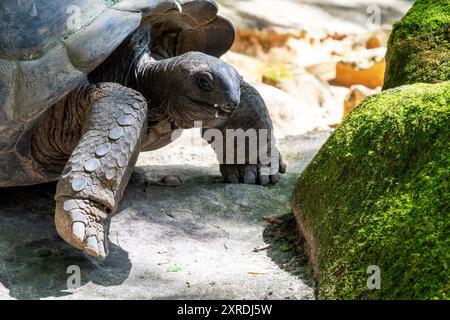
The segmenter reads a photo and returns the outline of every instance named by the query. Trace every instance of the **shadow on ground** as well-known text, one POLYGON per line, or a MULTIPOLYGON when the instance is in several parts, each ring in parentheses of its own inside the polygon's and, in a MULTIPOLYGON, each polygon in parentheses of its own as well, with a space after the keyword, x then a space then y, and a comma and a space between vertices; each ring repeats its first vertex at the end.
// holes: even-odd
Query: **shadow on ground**
POLYGON ((126 252, 114 244, 110 243, 110 256, 106 261, 100 262, 94 260, 65 243, 56 233, 53 220, 55 183, 43 185, 19 188, 0 189, 0 283, 9 290, 9 296, 18 299, 36 299, 50 297, 59 297, 72 294, 67 289, 67 281, 70 275, 66 273, 69 266, 75 265, 81 268, 81 285, 83 286, 90 282, 104 286, 113 286, 121 284, 128 276, 131 267, 131 263, 126 252))
POLYGON ((232 185, 222 183, 217 164, 202 167, 187 165, 150 165, 144 157, 132 176, 116 215, 112 220, 110 234, 110 256, 104 263, 94 260, 66 244, 56 233, 53 220, 55 183, 21 188, 0 189, 0 297, 22 299, 56 298, 65 299, 165 299, 173 298, 194 299, 314 299, 314 294, 297 230, 291 216, 290 197, 299 173, 304 169, 329 134, 329 132, 286 138, 281 146, 288 162, 288 171, 276 186, 232 185), (77 265, 81 270, 81 287, 72 291, 67 291, 67 267, 77 265), (177 187, 159 186, 152 183, 169 174, 180 175, 185 182, 177 187), (283 217, 286 222, 280 225, 270 225, 261 218, 265 216, 283 217), (271 244, 267 250, 255 252, 255 247, 271 244))
POLYGON ((289 197, 294 179, 287 176, 276 186, 269 187, 223 184, 220 177, 212 169, 186 166, 148 166, 138 168, 133 175, 117 214, 113 220, 110 237, 110 256, 105 262, 98 262, 68 245, 56 234, 53 219, 55 183, 21 188, 0 189, 0 283, 9 291, 8 296, 16 299, 65 298, 89 298, 103 296, 111 298, 152 298, 165 299, 180 298, 199 299, 258 298, 294 299, 304 297, 311 298, 304 257, 295 257, 298 240, 294 240, 295 226, 291 223, 278 227, 268 225, 260 218, 265 215, 284 215, 290 210, 289 197), (177 173, 185 178, 184 184, 177 187, 146 185, 148 180, 159 174, 177 173), (75 295, 67 289, 67 268, 72 265, 80 266, 82 291, 75 295), (267 252, 253 253, 253 248, 264 241, 273 245, 267 252), (248 273, 261 270, 269 275, 254 277, 248 273), (182 271, 175 274, 166 270, 180 265, 182 271), (157 253, 162 245, 170 252, 162 256, 157 253), (278 250, 285 242, 289 242, 290 250, 278 250), (158 266, 167 257, 170 264, 158 266), (133 264, 135 272, 129 275, 133 264))
POLYGON ((274 224, 269 225, 263 232, 264 241, 271 246, 267 250, 267 255, 282 269, 297 277, 312 288, 315 284, 308 265, 308 261, 304 249, 304 239, 299 235, 294 217, 291 215, 286 215, 278 218, 284 222, 280 225, 274 224))

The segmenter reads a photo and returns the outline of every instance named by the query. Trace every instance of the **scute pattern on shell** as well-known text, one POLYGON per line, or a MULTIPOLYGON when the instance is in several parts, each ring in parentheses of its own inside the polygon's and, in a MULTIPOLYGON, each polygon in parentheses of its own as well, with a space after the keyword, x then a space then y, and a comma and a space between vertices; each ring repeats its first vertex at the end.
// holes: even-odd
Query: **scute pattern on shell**
POLYGON ((176 9, 176 0, 29 0, 1 1, 0 7, 0 126, 12 121, 16 122, 23 121, 29 122, 35 119, 59 99, 78 86, 88 73, 106 59, 115 48, 140 25, 143 11, 146 15, 157 14, 176 9))
MULTIPOLYGON (((61 98, 72 92, 84 81, 88 74, 102 62, 141 22, 150 26, 151 42, 154 47, 150 48, 155 59, 170 57, 190 51, 198 51, 218 57, 230 48, 234 38, 234 29, 229 21, 217 15, 218 8, 214 1, 207 0, 22 0, 0 1, 0 63, 0 164, 4 169, 0 171, 0 187, 20 186, 43 183, 58 180, 60 171, 47 168, 31 156, 31 135, 36 122, 54 104, 61 108, 61 98), (79 8, 81 16, 80 24, 75 29, 69 28, 67 24, 76 12, 75 8, 79 8), (160 52, 166 53, 157 57, 160 52), (17 7, 20 3, 24 7, 17 7)), ((135 105, 124 105, 123 115, 118 121, 123 125, 130 123, 131 117, 135 111, 135 105)), ((112 152, 112 144, 100 146, 93 153, 102 158, 112 152)), ((113 142, 127 135, 118 128, 107 132, 113 142)), ((171 131, 171 127, 152 130, 156 136, 166 134, 171 131)), ((110 180, 115 175, 114 169, 111 168, 104 173, 110 180)), ((94 168, 93 163, 86 168, 94 168)), ((120 165, 125 163, 121 157, 120 165)))

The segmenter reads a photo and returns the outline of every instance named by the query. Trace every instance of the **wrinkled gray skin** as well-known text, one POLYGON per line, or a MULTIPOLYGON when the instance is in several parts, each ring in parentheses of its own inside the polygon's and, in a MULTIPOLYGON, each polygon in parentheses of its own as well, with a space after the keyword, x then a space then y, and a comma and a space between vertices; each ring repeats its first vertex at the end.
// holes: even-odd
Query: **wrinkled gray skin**
MULTIPOLYGON (((149 31, 141 27, 117 48, 109 58, 89 74, 89 79, 48 110, 34 126, 31 139, 32 155, 38 165, 48 174, 49 180, 59 177, 56 194, 56 226, 58 232, 68 243, 102 260, 108 255, 108 233, 111 216, 116 210, 130 177, 140 151, 151 151, 169 144, 174 130, 192 128, 195 121, 203 121, 203 128, 267 129, 271 132, 272 126, 265 104, 258 92, 245 82, 233 67, 214 57, 198 52, 190 52, 172 58, 159 60, 154 59, 149 49, 149 31)), ((285 166, 277 160, 269 174, 261 170, 262 166, 257 164, 220 164, 221 173, 228 183, 257 183, 265 185, 279 181, 279 172, 284 172, 285 166)))

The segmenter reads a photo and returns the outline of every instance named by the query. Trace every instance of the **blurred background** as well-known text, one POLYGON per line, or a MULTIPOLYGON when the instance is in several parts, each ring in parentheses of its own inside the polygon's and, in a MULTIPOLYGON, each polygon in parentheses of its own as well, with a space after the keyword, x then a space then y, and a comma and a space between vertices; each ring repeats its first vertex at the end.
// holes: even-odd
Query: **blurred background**
POLYGON ((348 112, 366 96, 379 91, 383 81, 385 65, 384 58, 388 36, 394 22, 400 19, 415 1, 397 0, 247 0, 219 0, 221 14, 230 19, 237 27, 237 38, 232 50, 223 58, 237 67, 247 80, 254 84, 262 94, 268 104, 275 123, 277 137, 300 134, 313 130, 318 130, 336 126, 348 112))

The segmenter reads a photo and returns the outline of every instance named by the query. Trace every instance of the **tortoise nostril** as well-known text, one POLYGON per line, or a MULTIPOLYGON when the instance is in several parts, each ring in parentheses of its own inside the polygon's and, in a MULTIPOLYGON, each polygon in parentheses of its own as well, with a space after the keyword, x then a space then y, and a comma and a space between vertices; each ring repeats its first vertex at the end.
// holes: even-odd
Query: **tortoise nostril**
POLYGON ((226 97, 226 102, 227 106, 229 106, 235 108, 239 105, 240 101, 240 93, 235 91, 228 91, 226 97))
POLYGON ((240 101, 240 97, 237 97, 233 98, 230 104, 232 106, 234 107, 232 108, 236 108, 239 105, 240 101))
POLYGON ((223 111, 230 113, 235 111, 237 107, 237 104, 235 103, 230 103, 228 104, 227 104, 222 107, 223 111))

